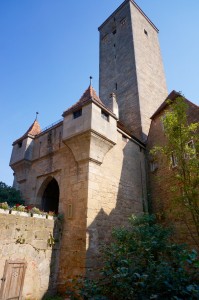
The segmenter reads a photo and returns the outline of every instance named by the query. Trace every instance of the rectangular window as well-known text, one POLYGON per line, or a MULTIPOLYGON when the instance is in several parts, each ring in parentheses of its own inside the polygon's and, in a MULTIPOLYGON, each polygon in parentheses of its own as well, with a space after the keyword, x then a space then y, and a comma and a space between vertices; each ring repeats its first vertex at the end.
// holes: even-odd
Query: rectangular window
POLYGON ((190 140, 187 144, 187 150, 185 155, 185 159, 190 159, 195 157, 196 153, 195 146, 193 140, 190 140))
POLYGON ((193 140, 192 140, 187 143, 189 148, 195 150, 195 148, 193 140))
POLYGON ((18 142, 18 148, 21 148, 22 146, 22 141, 18 142))
POLYGON ((172 168, 173 168, 177 167, 178 163, 177 158, 175 155, 175 153, 172 153, 171 156, 171 162, 172 168))
POLYGON ((150 164, 150 170, 151 172, 155 172, 158 168, 158 165, 156 161, 151 161, 150 164))
POLYGON ((101 111, 101 117, 107 121, 109 121, 109 114, 102 110, 101 111))
POLYGON ((74 112, 73 113, 73 119, 75 119, 81 116, 82 116, 82 109, 81 109, 79 110, 78 110, 74 112))

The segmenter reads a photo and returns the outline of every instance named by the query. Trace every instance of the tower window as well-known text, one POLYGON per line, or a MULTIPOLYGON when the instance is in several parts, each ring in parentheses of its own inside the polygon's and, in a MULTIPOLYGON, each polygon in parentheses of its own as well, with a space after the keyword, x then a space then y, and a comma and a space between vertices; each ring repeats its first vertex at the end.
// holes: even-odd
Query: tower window
POLYGON ((117 83, 115 83, 115 89, 116 91, 118 86, 117 83))
POLYGON ((81 116, 82 116, 82 109, 81 109, 79 110, 78 110, 74 112, 73 113, 73 119, 75 119, 81 116))
POLYGON ((117 31, 116 28, 112 31, 113 36, 114 35, 115 35, 117 31))
POLYGON ((144 28, 144 32, 146 36, 147 35, 148 37, 148 33, 144 28))
POLYGON ((18 142, 18 148, 21 148, 22 146, 22 141, 18 142))
POLYGON ((102 110, 101 111, 101 116, 104 120, 109 121, 109 114, 102 110))

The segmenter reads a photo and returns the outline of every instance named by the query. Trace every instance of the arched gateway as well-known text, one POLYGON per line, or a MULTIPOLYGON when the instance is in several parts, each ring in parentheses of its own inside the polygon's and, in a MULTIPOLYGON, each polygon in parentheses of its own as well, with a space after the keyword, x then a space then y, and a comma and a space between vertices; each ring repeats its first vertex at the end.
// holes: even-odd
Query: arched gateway
POLYGON ((56 213, 58 213, 59 201, 59 187, 57 182, 56 179, 53 178, 48 184, 45 189, 43 193, 42 200, 42 204, 41 202, 42 208, 42 210, 46 212, 52 211, 56 213))

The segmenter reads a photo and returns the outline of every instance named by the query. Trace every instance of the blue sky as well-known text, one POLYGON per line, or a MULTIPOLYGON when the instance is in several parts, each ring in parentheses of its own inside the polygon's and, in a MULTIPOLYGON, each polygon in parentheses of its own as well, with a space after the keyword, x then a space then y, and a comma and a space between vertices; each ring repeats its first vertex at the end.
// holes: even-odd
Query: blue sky
MULTIPOLYGON (((63 111, 78 100, 89 84, 89 76, 93 75, 93 86, 98 92, 99 40, 98 28, 102 23, 122 2, 118 0, 88 0, 84 1, 52 0, 0 0, 0 93, 1 115, 0 138, 0 180, 11 186, 13 180, 12 171, 9 166, 9 161, 12 149, 12 142, 24 134, 34 120, 37 110, 39 114, 39 121, 42 128, 60 119, 63 111)), ((174 89, 183 93, 187 98, 199 105, 198 80, 199 61, 198 57, 199 49, 199 1, 195 0, 136 0, 137 3, 158 28, 160 31, 159 36, 161 49, 169 92, 174 89)))

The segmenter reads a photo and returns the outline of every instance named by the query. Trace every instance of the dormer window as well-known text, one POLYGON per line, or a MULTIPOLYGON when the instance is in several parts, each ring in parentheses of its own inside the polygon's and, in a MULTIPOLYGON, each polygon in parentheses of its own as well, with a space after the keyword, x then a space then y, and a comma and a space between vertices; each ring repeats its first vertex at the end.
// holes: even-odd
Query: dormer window
POLYGON ((101 111, 101 117, 107 121, 109 121, 109 114, 106 112, 102 110, 101 111))
POLYGON ((74 112, 73 113, 73 119, 75 119, 81 116, 82 116, 82 109, 81 109, 79 110, 78 110, 74 112))

